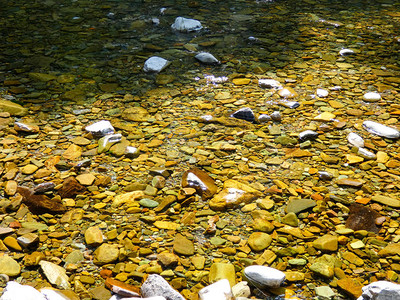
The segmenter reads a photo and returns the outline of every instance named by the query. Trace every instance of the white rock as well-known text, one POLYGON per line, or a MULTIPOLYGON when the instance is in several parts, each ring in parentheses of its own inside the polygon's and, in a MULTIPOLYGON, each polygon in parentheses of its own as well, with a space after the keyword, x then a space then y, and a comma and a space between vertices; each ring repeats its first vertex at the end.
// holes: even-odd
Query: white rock
POLYGON ((245 281, 241 281, 232 287, 232 291, 233 295, 236 299, 239 297, 243 297, 247 298, 251 296, 251 292, 250 287, 249 287, 247 282, 245 281))
POLYGON ((233 298, 232 291, 228 280, 226 279, 222 279, 200 290, 199 293, 200 300, 232 300, 233 298))
POLYGON ((21 299, 26 300, 47 300, 47 298, 37 290, 34 288, 30 286, 26 285, 22 285, 14 281, 11 281, 7 283, 7 284, 0 299, 1 300, 17 300, 21 299))
POLYGON ((258 82, 260 87, 264 88, 268 88, 281 89, 282 87, 281 83, 279 81, 272 79, 259 79, 258 82))
POLYGON ((114 133, 114 129, 109 120, 102 120, 85 127, 85 130, 91 133, 92 133, 93 136, 105 136, 105 135, 114 133))
POLYGON ((350 49, 343 49, 339 51, 339 55, 344 56, 352 55, 356 53, 352 50, 350 49))
POLYGON ((193 19, 189 19, 182 17, 177 17, 175 20, 175 21, 171 26, 172 29, 175 30, 182 32, 189 32, 201 30, 203 28, 200 22, 200 21, 193 19))
POLYGON ((316 95, 321 98, 327 97, 329 93, 327 90, 323 89, 320 89, 320 88, 316 90, 316 95))
POLYGON ((66 274, 66 270, 60 266, 50 262, 41 260, 39 264, 41 267, 46 277, 49 281, 50 283, 55 285, 59 288, 66 289, 70 289, 70 285, 68 276, 66 274))
POLYGON ((391 300, 400 299, 400 285, 386 281, 378 281, 370 284, 362 288, 362 295, 356 300, 391 300))
POLYGON ((285 279, 285 274, 279 270, 269 267, 258 265, 249 266, 244 269, 244 276, 248 279, 250 283, 259 288, 279 288, 282 283, 285 279))
POLYGON ((146 72, 155 72, 157 73, 163 70, 169 63, 169 61, 163 58, 156 56, 154 56, 147 59, 144 64, 143 70, 146 72))
POLYGON ((372 152, 364 148, 359 148, 357 154, 362 157, 369 160, 373 160, 377 158, 376 157, 375 153, 372 152))
POLYGON ((375 102, 380 100, 381 99, 381 95, 379 93, 375 92, 369 92, 365 94, 364 95, 363 97, 364 101, 369 102, 375 102))
POLYGON ((355 133, 351 132, 350 132, 347 137, 349 143, 356 147, 360 148, 364 147, 364 141, 362 137, 355 133))
POLYGON ((391 139, 396 139, 400 137, 400 131, 394 128, 372 121, 364 121, 362 127, 366 130, 371 133, 384 137, 391 139))
POLYGON ((159 296, 163 296, 169 300, 185 300, 185 298, 177 291, 172 288, 169 284, 162 276, 155 274, 150 274, 146 280, 141 287, 141 293, 144 298, 159 296))
POLYGON ((221 63, 211 54, 206 52, 201 52, 196 55, 195 58, 201 62, 207 64, 217 64, 221 63))

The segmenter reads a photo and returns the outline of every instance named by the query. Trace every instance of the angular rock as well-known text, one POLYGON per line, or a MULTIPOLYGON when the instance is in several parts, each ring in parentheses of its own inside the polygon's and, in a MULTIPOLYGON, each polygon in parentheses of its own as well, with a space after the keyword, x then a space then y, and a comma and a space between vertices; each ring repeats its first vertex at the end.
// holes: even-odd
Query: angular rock
POLYGON ((229 263, 213 263, 210 268, 209 278, 209 282, 212 283, 224 279, 228 280, 228 283, 230 284, 230 288, 236 284, 236 280, 235 269, 234 265, 229 263))
POLYGON ((169 300, 185 300, 185 298, 178 292, 172 288, 164 278, 159 275, 154 274, 150 274, 146 280, 141 287, 141 293, 144 298, 146 298, 158 296, 162 296, 169 300))
POLYGON ((202 197, 202 198, 206 199, 210 198, 216 193, 218 188, 213 179, 204 171, 197 168, 192 168, 184 173, 182 176, 182 188, 190 187, 194 188, 202 197))
POLYGON ((171 26, 172 29, 175 30, 182 32, 189 32, 201 30, 203 27, 200 21, 194 19, 190 19, 182 17, 177 17, 175 20, 175 21, 171 26))
POLYGON ((226 279, 222 279, 218 281, 206 287, 205 287, 199 291, 199 299, 202 300, 232 300, 233 298, 231 287, 228 280, 226 279))
POLYGON ((362 295, 356 300, 383 300, 400 299, 400 285, 398 284, 386 281, 377 281, 372 283, 371 283, 366 286, 362 287, 362 295))
POLYGON ((258 265, 250 266, 245 268, 243 272, 245 277, 250 283, 258 288, 262 289, 269 288, 278 288, 282 284, 285 279, 285 274, 281 271, 270 267, 258 265))
POLYGON ((195 57, 196 59, 205 64, 219 64, 220 62, 211 54, 207 52, 200 52, 202 53, 198 53, 195 57))
POLYGON ((233 118, 245 120, 249 122, 255 122, 255 116, 252 110, 248 107, 245 107, 238 110, 232 114, 229 116, 233 118))
POLYGON ((41 267, 46 277, 49 281, 51 283, 62 289, 70 289, 70 285, 68 276, 66 274, 66 270, 60 266, 50 262, 42 260, 39 264, 41 267))
POLYGON ((160 72, 168 66, 169 62, 169 61, 163 58, 156 56, 154 56, 149 58, 145 61, 144 66, 143 68, 144 72, 152 72, 156 73, 160 72))
POLYGON ((379 229, 376 225, 376 219, 382 216, 376 211, 357 203, 350 204, 349 210, 350 210, 348 218, 346 221, 346 227, 354 230, 355 231, 361 230, 365 230, 373 232, 378 233, 379 229))
POLYGON ((85 127, 85 130, 91 133, 92 133, 93 136, 98 138, 107 135, 112 134, 114 133, 114 129, 110 121, 106 120, 102 120, 85 127))
POLYGON ((396 129, 373 121, 364 121, 362 125, 364 129, 373 134, 375 134, 379 136, 391 139, 398 139, 400 136, 400 131, 396 129))
POLYGON ((66 209, 62 203, 57 201, 58 200, 48 198, 46 195, 38 195, 34 194, 32 189, 31 189, 21 186, 17 188, 17 192, 23 197, 23 202, 27 205, 31 212, 38 214, 48 213, 53 214, 57 214, 62 213, 66 211, 66 209))

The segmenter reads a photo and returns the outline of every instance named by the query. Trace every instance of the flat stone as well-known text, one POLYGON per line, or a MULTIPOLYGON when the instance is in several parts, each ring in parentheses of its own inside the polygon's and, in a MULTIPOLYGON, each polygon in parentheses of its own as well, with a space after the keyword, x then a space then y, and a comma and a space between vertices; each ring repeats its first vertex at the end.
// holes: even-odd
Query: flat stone
POLYGON ((12 277, 17 276, 20 274, 21 270, 21 268, 17 261, 16 261, 12 258, 6 254, 0 257, 0 274, 5 274, 12 277))
POLYGON ((174 252, 179 253, 177 254, 185 255, 189 256, 194 254, 195 252, 194 246, 192 241, 189 240, 180 234, 177 234, 174 240, 173 248, 174 252))
POLYGON ((209 283, 213 283, 222 279, 227 279, 231 287, 235 285, 236 284, 236 280, 235 269, 234 265, 229 263, 213 263, 210 268, 209 279, 209 283))
POLYGON ((255 232, 251 234, 248 239, 248 244, 252 250, 258 252, 263 250, 268 247, 271 243, 272 242, 272 238, 270 235, 263 232, 255 232))
POLYGON ((49 282, 55 285, 60 288, 65 289, 70 289, 70 285, 68 276, 66 274, 66 270, 60 266, 50 262, 42 260, 39 264, 49 282))

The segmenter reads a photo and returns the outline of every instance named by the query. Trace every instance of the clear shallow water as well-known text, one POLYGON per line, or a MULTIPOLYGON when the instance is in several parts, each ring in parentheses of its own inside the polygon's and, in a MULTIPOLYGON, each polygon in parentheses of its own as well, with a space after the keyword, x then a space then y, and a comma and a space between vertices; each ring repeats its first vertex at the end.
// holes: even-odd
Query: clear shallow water
POLYGON ((48 1, 37 2, 13 1, 2 7, 4 18, 0 21, 3 40, 0 57, 0 79, 3 84, 2 92, 10 94, 23 101, 42 101, 58 99, 88 101, 92 96, 105 92, 141 94, 155 87, 155 75, 145 74, 142 70, 143 63, 150 56, 159 55, 173 62, 163 73, 173 75, 177 78, 172 84, 192 82, 197 75, 211 74, 227 76, 233 73, 258 73, 295 72, 294 63, 307 61, 319 64, 327 61, 325 55, 336 55, 340 49, 349 47, 359 52, 356 60, 365 66, 384 67, 388 65, 398 68, 399 54, 398 32, 400 19, 400 5, 392 1, 277 1, 128 1, 48 1), (197 33, 184 34, 171 31, 170 26, 178 15, 200 20, 205 28, 197 33), (208 51, 222 61, 221 65, 210 68, 197 63, 193 55, 200 51, 208 51), (31 72, 70 76, 66 79, 44 81, 32 79, 31 72), (67 91, 76 91, 71 96, 67 91))

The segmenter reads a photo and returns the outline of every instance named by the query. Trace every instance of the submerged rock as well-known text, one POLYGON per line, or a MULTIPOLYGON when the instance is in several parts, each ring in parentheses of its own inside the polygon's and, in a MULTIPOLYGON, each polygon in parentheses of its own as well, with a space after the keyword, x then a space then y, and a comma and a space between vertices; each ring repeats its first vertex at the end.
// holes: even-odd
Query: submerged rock
POLYGON ((190 19, 182 17, 177 17, 175 20, 175 21, 171 26, 172 29, 175 30, 182 32, 189 32, 201 30, 203 27, 200 21, 194 19, 190 19))
POLYGON ((375 134, 379 136, 391 139, 398 139, 400 136, 400 131, 394 128, 372 121, 364 121, 362 125, 364 129, 373 134, 375 134))
POLYGON ((283 272, 273 268, 259 265, 255 265, 253 266, 249 266, 244 269, 244 275, 250 283, 258 288, 262 289, 269 288, 278 288, 282 284, 285 279, 285 275, 283 272))
POLYGON ((203 63, 208 64, 218 64, 221 62, 215 58, 212 54, 205 52, 201 52, 195 56, 196 59, 203 63))
POLYGON ((163 70, 169 63, 169 61, 163 58, 156 56, 154 56, 147 59, 144 64, 143 70, 146 72, 153 72, 157 73, 163 70))

